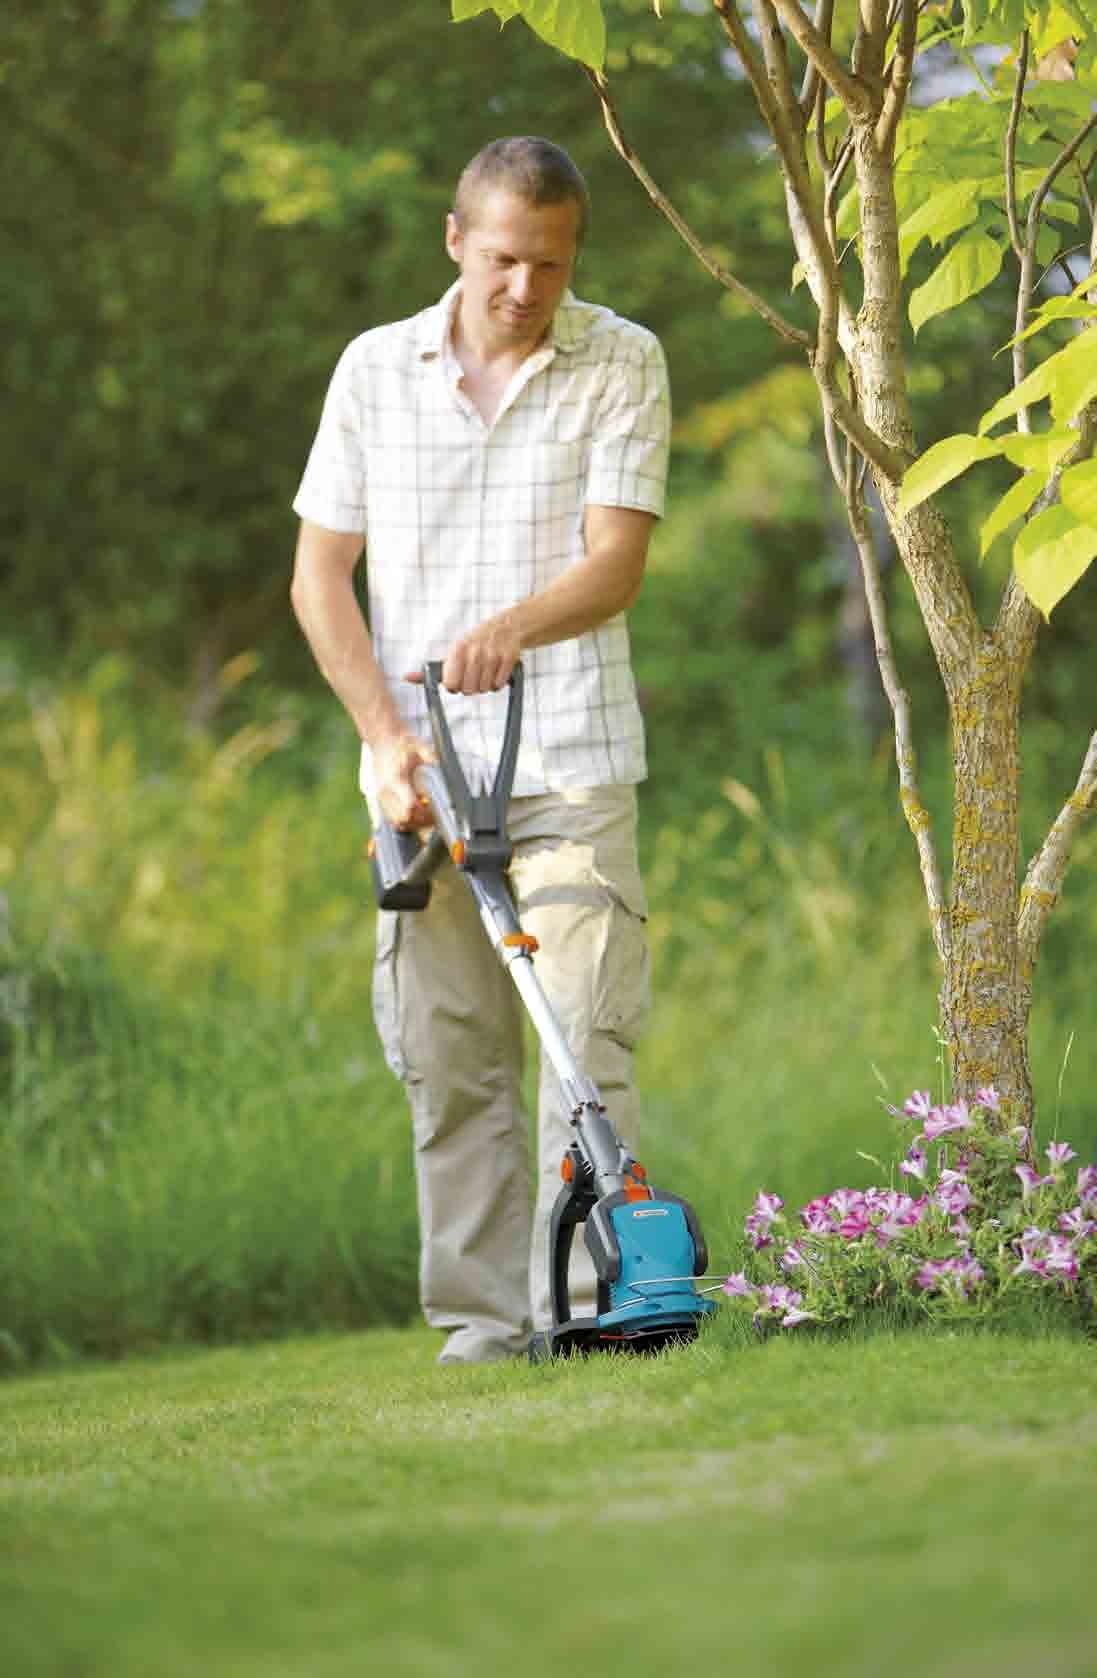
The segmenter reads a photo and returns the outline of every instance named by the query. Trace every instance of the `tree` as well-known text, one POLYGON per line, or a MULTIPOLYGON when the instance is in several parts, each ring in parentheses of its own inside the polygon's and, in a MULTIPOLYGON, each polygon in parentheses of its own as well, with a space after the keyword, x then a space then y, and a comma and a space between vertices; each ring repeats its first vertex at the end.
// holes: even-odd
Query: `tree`
MULTIPOLYGON (((606 70, 606 31, 600 0, 451 0, 456 21, 493 10, 504 24, 517 17, 586 69, 615 148, 706 270, 804 356, 816 383, 830 468, 859 554, 880 671, 893 715, 900 798, 916 847, 942 979, 941 1012, 957 1097, 996 1084, 1011 1123, 1032 1121, 1033 1097, 1027 1045, 1034 970, 1080 825, 1097 801, 1097 730, 1090 737, 1074 788, 1022 875, 1019 818, 1021 696, 1040 624, 1097 556, 1097 234, 1093 182, 1097 125, 1097 7, 1092 0, 817 0, 813 16, 795 0, 712 0, 712 19, 753 94, 782 182, 797 282, 811 294, 812 318, 807 329, 740 279, 695 232, 630 145, 606 70), (919 458, 910 400, 919 333, 951 308, 975 309, 1005 264, 1012 270, 1016 304, 1008 390, 965 431, 941 440, 919 458), (910 701, 898 673, 865 497, 870 473, 933 650, 950 713, 954 786, 948 893, 933 827, 919 789, 910 701), (948 517, 948 485, 981 460, 1005 461, 1020 474, 982 520, 980 558, 1012 531, 1012 566, 986 623, 976 608, 970 565, 948 517), (942 58, 967 66, 969 90, 951 98, 937 91, 942 58), (923 241, 942 253, 925 273, 923 241)), ((653 32, 672 0, 654 0, 653 32)))

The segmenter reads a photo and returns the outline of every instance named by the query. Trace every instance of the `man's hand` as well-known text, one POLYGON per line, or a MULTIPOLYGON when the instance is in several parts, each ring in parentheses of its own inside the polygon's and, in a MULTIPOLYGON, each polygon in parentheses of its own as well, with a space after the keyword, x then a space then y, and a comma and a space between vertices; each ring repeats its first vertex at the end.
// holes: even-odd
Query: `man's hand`
POLYGON ((418 793, 412 779, 416 769, 422 765, 436 762, 434 752, 408 732, 388 737, 373 748, 373 765, 377 794, 384 817, 398 829, 407 830, 434 825, 434 816, 429 801, 418 793))
MULTIPOLYGON (((497 690, 506 686, 523 649, 511 612, 504 612, 488 620, 457 640, 450 649, 443 663, 442 684, 449 692, 473 695, 497 690)), ((422 672, 408 672, 406 680, 422 682, 422 672)))

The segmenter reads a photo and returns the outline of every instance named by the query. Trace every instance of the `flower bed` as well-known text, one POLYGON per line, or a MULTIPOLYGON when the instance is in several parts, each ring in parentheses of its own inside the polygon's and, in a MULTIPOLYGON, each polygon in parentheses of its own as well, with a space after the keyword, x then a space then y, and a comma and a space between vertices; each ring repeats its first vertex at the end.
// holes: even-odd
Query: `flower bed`
POLYGON ((1044 1150, 1046 1172, 1033 1166, 1032 1139, 1024 1126, 1007 1127, 997 1091, 985 1087, 972 1102, 935 1105, 927 1092, 915 1092, 894 1116, 919 1126, 889 1188, 837 1189, 806 1204, 792 1224, 778 1195, 760 1191, 744 1224, 751 1255, 745 1268, 727 1277, 722 1289, 736 1308, 750 1312, 757 1329, 847 1323, 881 1306, 928 1318, 984 1318, 1005 1313, 1025 1296, 1038 1296, 1091 1328, 1097 1321, 1097 1165, 1074 1166, 1075 1152, 1067 1142, 1053 1140, 1044 1150))

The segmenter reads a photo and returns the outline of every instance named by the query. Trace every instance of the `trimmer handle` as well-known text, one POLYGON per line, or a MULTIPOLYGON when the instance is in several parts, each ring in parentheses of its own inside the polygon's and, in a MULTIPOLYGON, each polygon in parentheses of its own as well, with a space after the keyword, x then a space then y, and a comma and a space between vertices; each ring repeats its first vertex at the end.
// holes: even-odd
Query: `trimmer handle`
MULTIPOLYGON (((513 786, 520 738, 524 682, 522 663, 515 663, 508 682, 509 694, 502 747, 491 790, 471 791, 455 750, 442 697, 442 661, 430 661, 424 665, 424 686, 438 768, 453 810, 457 838, 463 843, 462 867, 473 873, 506 869, 513 851, 506 829, 506 816, 513 786)), ((420 771, 426 781, 434 778, 420 771)))
POLYGON ((388 910, 415 911, 426 909, 431 898, 431 876, 448 854, 470 873, 505 870, 513 851, 506 829, 506 814, 512 790, 520 738, 523 686, 523 667, 517 662, 511 674, 502 748, 492 788, 472 794, 454 747, 442 699, 442 661, 430 661, 424 666, 423 675, 428 712, 438 765, 422 765, 414 772, 413 783, 420 794, 428 798, 435 812, 436 830, 425 846, 415 832, 401 831, 385 820, 377 826, 367 846, 377 907, 388 910))

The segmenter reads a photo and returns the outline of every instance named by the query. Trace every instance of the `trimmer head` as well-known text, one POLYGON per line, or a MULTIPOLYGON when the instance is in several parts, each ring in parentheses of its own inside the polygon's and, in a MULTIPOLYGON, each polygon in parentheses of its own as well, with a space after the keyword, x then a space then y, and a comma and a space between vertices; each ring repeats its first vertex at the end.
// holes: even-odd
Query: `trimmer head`
POLYGON ((688 1202, 668 1192, 648 1187, 640 1175, 623 1190, 592 1202, 581 1186, 566 1181, 552 1213, 550 1240, 553 1326, 531 1342, 531 1361, 591 1351, 649 1352, 695 1339, 701 1321, 718 1307, 699 1292, 695 1280, 706 1270, 707 1254, 696 1218, 688 1202), (584 1237, 597 1274, 597 1311, 593 1316, 571 1317, 566 1274, 575 1228, 585 1213, 584 1237))

